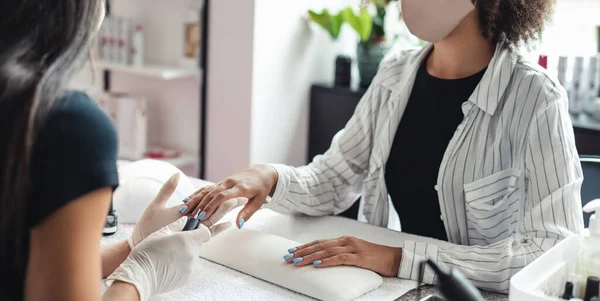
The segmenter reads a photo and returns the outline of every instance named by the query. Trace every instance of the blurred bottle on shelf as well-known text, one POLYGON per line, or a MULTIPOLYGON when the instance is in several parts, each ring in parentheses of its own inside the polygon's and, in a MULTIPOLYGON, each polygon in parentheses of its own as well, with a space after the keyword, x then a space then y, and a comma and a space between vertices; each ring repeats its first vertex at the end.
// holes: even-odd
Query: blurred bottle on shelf
POLYGON ((198 68, 199 64, 201 34, 200 17, 201 9, 197 6, 189 6, 183 24, 184 37, 183 44, 183 52, 181 62, 182 67, 194 69, 194 68, 198 68))
POLYGON ((137 24, 132 34, 132 41, 130 50, 131 60, 133 66, 140 67, 144 65, 144 30, 143 25, 137 24))

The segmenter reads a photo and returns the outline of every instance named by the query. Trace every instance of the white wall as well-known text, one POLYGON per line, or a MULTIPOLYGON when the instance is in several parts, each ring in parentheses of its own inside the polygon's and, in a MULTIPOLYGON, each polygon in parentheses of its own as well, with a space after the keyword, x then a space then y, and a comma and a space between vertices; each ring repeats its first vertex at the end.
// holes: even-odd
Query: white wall
POLYGON ((597 52, 596 33, 596 26, 600 24, 600 0, 558 0, 555 9, 554 18, 545 31, 541 45, 535 51, 552 55, 593 55, 597 52))
POLYGON ((309 96, 310 88, 313 83, 332 83, 334 75, 334 63, 336 55, 341 54, 353 55, 358 36, 348 27, 343 29, 338 40, 334 42, 323 29, 307 21, 307 9, 319 10, 327 8, 334 12, 348 5, 358 6, 359 0, 308 0, 302 1, 256 0, 254 15, 254 41, 251 146, 250 164, 269 162, 284 163, 297 166, 305 164, 307 151, 309 96))
POLYGON ((322 29, 308 23, 305 18, 308 9, 320 10, 325 7, 336 10, 348 5, 358 5, 359 0, 295 1, 261 0, 247 1, 220 0, 211 2, 210 17, 207 111, 207 147, 206 180, 218 181, 238 170, 260 162, 274 162, 299 165, 305 162, 307 145, 309 89, 312 83, 319 82, 329 83, 333 80, 335 55, 344 53, 354 56, 357 37, 350 28, 345 28, 339 40, 333 42, 322 29))
MULTIPOLYGON (((332 41, 323 29, 305 20, 307 9, 319 10, 325 7, 335 11, 348 5, 358 6, 360 0, 308 0, 302 1, 256 0, 251 1, 213 0, 211 10, 208 101, 207 180, 218 181, 236 171, 255 163, 274 162, 297 166, 306 163, 309 93, 311 84, 316 83, 332 84, 333 80, 335 55, 348 54, 355 58, 357 36, 346 24, 339 41, 332 41)), ((600 0, 558 0, 555 21, 545 35, 544 42, 535 52, 544 52, 550 54, 556 52, 595 51, 595 29, 589 23, 598 22, 600 0)), ((397 18, 397 6, 392 5, 388 14, 388 22, 397 18)), ((416 42, 406 35, 403 45, 397 45, 396 49, 416 42)), ((392 25, 393 30, 402 32, 406 30, 403 23, 392 25)), ((355 69, 353 77, 357 78, 355 69)))
POLYGON ((212 181, 218 181, 237 170, 248 166, 250 162, 250 140, 252 92, 254 13, 254 0, 211 0, 209 12, 209 38, 208 49, 209 57, 207 75, 207 113, 205 179, 212 181))

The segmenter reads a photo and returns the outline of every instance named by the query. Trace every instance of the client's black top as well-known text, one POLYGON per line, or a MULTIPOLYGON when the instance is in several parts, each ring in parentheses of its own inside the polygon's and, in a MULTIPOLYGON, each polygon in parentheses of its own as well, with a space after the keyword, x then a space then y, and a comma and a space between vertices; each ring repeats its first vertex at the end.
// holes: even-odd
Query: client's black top
POLYGON ((395 208, 399 215, 401 226, 403 232, 445 240, 447 239, 438 201, 438 196, 435 187, 442 158, 453 135, 464 116, 461 107, 464 102, 468 100, 483 76, 485 69, 471 76, 461 79, 449 80, 437 78, 428 73, 426 67, 426 59, 417 72, 416 77, 408 103, 395 135, 389 158, 386 164, 385 180, 388 191, 395 208))
MULTIPOLYGON (((36 139, 32 154, 31 169, 31 196, 27 201, 27 220, 24 226, 27 231, 26 236, 22 238, 25 248, 24 258, 27 258, 29 250, 29 231, 39 225, 48 217, 71 201, 100 188, 110 187, 115 188, 118 184, 117 168, 116 164, 118 144, 116 131, 111 120, 88 96, 80 92, 68 92, 55 106, 36 139)), ((14 254, 0 254, 0 300, 23 300, 25 278, 25 270, 15 270, 14 261, 14 254)), ((6 137, 0 137, 0 145, 7 145, 6 137)), ((0 171, 6 166, 7 162, 0 162, 0 171)), ((0 183, 3 182, 3 174, 0 174, 0 183)), ((27 266, 27 259, 25 259, 22 266, 27 266)))

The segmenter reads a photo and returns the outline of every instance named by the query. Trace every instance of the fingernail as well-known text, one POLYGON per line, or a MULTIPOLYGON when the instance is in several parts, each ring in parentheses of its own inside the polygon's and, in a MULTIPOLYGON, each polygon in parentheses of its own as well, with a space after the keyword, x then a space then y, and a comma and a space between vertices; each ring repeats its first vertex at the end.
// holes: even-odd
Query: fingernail
POLYGON ((286 254, 283 258, 286 260, 288 260, 293 257, 293 254, 286 254))
POLYGON ((181 202, 186 203, 191 199, 188 197, 187 197, 181 202))
POLYGON ((322 261, 321 260, 317 260, 313 262, 313 265, 318 265, 322 263, 322 261))
POLYGON ((206 215, 206 212, 204 211, 202 212, 198 215, 198 220, 201 221, 203 220, 206 215))
POLYGON ((243 218, 241 218, 239 222, 239 228, 241 229, 243 226, 245 222, 243 218))
POLYGON ((179 209, 179 211, 182 215, 188 208, 188 207, 189 206, 185 205, 179 209))
POLYGON ((295 246, 294 248, 292 248, 288 249, 288 253, 292 253, 298 250, 297 249, 295 246))
POLYGON ((292 261, 295 265, 296 264, 302 261, 304 259, 301 257, 300 258, 296 258, 292 261))

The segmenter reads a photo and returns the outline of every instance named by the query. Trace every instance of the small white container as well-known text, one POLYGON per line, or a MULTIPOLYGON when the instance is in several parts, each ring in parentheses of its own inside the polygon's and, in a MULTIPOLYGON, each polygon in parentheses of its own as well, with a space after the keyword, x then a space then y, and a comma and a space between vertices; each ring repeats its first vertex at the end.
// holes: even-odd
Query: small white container
MULTIPOLYGON (((582 298, 588 275, 600 277, 600 268, 596 268, 600 263, 598 239, 600 239, 600 222, 594 213, 590 219, 590 228, 578 235, 573 235, 566 238, 515 274, 510 280, 509 301, 562 301, 561 297, 566 284, 568 280, 574 284, 573 296, 582 298)), ((593 200, 583 207, 584 212, 594 212, 600 209, 600 200, 593 200)))
POLYGON ((584 65, 583 67, 584 57, 576 57, 575 60, 573 72, 573 78, 571 82, 571 89, 569 97, 570 102, 569 107, 569 112, 574 115, 579 115, 582 111, 583 98, 585 97, 585 93, 582 92, 587 90, 583 88, 583 81, 584 65))
POLYGON ((560 56, 558 60, 558 65, 557 76, 560 83, 563 87, 567 88, 567 82, 566 78, 568 63, 568 58, 565 56, 560 56))
POLYGON ((593 114, 595 111, 595 101, 598 95, 599 83, 600 70, 600 66, 598 56, 591 56, 589 59, 588 67, 587 71, 588 75, 586 81, 587 85, 584 87, 586 92, 583 108, 587 114, 593 114))
POLYGON ((119 19, 118 22, 119 27, 118 36, 117 49, 118 47, 118 63, 121 64, 126 65, 130 64, 130 53, 129 49, 131 48, 131 33, 132 35, 131 23, 129 20, 123 19, 119 19))
POLYGON ((565 301, 557 297, 550 296, 560 296, 568 279, 570 264, 573 264, 577 257, 578 247, 581 244, 583 237, 579 235, 574 235, 563 240, 554 247, 539 257, 513 276, 510 281, 509 301, 565 301))
POLYGON ((185 68, 195 69, 198 68, 200 52, 201 27, 200 24, 200 7, 192 6, 187 10, 183 25, 183 51, 180 65, 185 68))
POLYGON ((139 24, 135 26, 132 34, 130 51, 131 57, 131 61, 133 66, 140 67, 144 65, 144 29, 142 25, 139 24))

